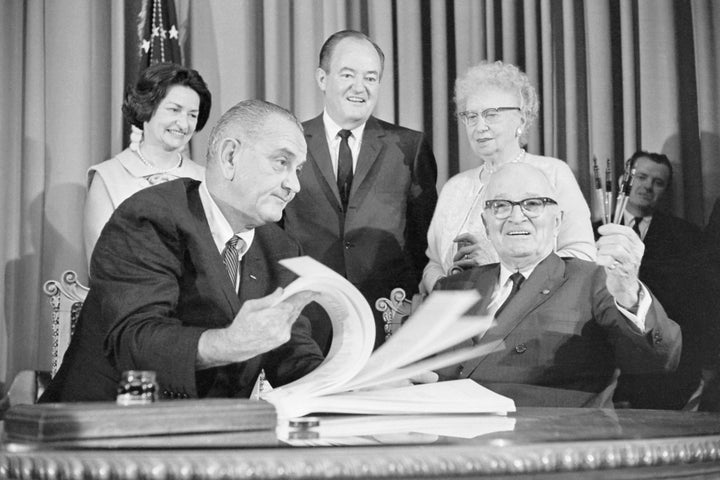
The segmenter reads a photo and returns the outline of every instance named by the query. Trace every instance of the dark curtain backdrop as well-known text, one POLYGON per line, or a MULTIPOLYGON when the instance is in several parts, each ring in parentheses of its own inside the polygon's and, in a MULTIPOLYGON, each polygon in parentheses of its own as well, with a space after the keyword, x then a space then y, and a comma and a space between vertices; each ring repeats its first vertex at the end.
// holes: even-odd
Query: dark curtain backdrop
MULTIPOLYGON (((193 158, 202 164, 209 128, 224 110, 244 98, 264 98, 291 109, 302 121, 320 113, 323 102, 313 79, 319 47, 330 33, 347 27, 362 30, 375 39, 386 52, 386 70, 376 115, 430 133, 439 168, 438 188, 453 174, 477 164, 454 117, 453 80, 470 66, 484 59, 514 62, 529 74, 541 97, 541 114, 530 138, 529 151, 558 157, 569 162, 589 200, 592 158, 610 159, 617 173, 624 159, 639 148, 667 153, 676 172, 667 209, 701 226, 714 200, 720 193, 720 102, 718 90, 720 39, 720 2, 708 0, 176 0, 184 63, 200 71, 214 95, 209 127, 194 138, 191 147, 193 158)), ((125 62, 134 43, 139 0, 6 0, 0 3, 0 124, 0 147, 2 151, 0 259, 4 268, 0 281, 0 382, 24 368, 49 368, 51 316, 41 289, 43 282, 73 268, 86 280, 80 228, 88 167, 123 149, 124 139, 120 108, 124 83, 135 76, 125 62)))

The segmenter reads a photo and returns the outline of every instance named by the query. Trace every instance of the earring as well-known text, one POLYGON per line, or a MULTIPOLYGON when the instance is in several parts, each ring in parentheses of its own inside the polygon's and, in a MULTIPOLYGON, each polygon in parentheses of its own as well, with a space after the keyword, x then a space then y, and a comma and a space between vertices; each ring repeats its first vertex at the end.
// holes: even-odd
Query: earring
POLYGON ((515 136, 518 137, 520 137, 521 136, 523 132, 521 127, 518 127, 515 132, 515 136))
POLYGON ((139 146, 143 138, 143 130, 133 125, 131 127, 130 140, 130 144, 129 148, 135 152, 139 151, 139 146))

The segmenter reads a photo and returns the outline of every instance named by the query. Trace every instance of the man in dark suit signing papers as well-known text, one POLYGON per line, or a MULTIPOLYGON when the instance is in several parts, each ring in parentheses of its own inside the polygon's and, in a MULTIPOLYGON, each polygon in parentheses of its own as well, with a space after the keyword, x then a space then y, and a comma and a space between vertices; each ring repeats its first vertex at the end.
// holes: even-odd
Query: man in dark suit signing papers
POLYGON ((597 264, 573 258, 561 258, 552 252, 563 216, 555 201, 555 193, 542 172, 527 164, 508 164, 493 174, 487 188, 483 219, 488 235, 500 258, 500 263, 478 267, 440 280, 437 289, 477 289, 483 296, 476 313, 495 315, 495 321, 485 333, 472 340, 476 343, 502 340, 504 344, 489 354, 440 371, 440 379, 471 378, 493 390, 514 400, 520 406, 612 407, 612 398, 619 370, 630 372, 662 371, 675 368, 680 354, 681 335, 678 325, 668 318, 660 304, 638 280, 638 269, 643 252, 642 242, 629 227, 611 224, 600 227, 601 238, 597 242, 597 264))
MULTIPOLYGON (((284 228, 299 241, 305 252, 345 277, 360 290, 371 306, 380 297, 387 297, 393 288, 402 286, 409 295, 416 294, 426 262, 427 232, 437 200, 435 159, 422 133, 381 121, 372 115, 377 101, 384 64, 384 55, 380 48, 361 32, 347 30, 335 33, 327 39, 320 51, 316 80, 324 95, 325 112, 303 124, 308 147, 308 162, 301 178, 302 190, 285 211, 284 228)), ((313 323, 313 336, 325 347, 329 336, 329 322, 313 323)), ((384 340, 383 322, 380 313, 376 312, 376 347, 384 340)))
POLYGON ((323 359, 315 342, 310 338, 307 320, 298 316, 303 306, 315 297, 312 293, 300 294, 278 303, 282 290, 295 276, 276 263, 280 259, 299 255, 301 249, 274 223, 280 219, 283 209, 299 190, 298 172, 306 159, 306 146, 300 125, 290 112, 267 102, 253 100, 240 103, 224 114, 210 135, 205 180, 178 179, 142 191, 121 204, 105 227, 92 256, 90 290, 62 365, 40 401, 113 400, 122 370, 156 370, 161 398, 248 397, 261 368, 273 384, 279 385, 294 380, 314 369, 323 359))

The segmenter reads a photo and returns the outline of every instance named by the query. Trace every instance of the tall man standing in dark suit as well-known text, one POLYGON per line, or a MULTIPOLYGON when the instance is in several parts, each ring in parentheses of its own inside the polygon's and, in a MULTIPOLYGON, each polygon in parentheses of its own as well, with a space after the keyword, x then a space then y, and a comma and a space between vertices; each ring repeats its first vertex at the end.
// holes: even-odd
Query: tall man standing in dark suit
POLYGON ((623 215, 623 223, 633 228, 644 243, 645 251, 638 276, 653 292, 669 314, 682 328, 683 343, 682 354, 678 368, 673 374, 624 375, 620 378, 615 400, 629 403, 632 408, 682 409, 699 386, 704 372, 708 382, 717 364, 720 351, 720 294, 720 284, 709 266, 709 254, 704 245, 701 230, 689 222, 659 210, 659 205, 672 180, 672 165, 667 155, 639 150, 628 160, 630 168, 635 168, 635 174, 626 209, 623 215))
MULTIPOLYGON (((335 33, 327 39, 320 51, 316 80, 324 95, 325 112, 303 124, 308 147, 308 163, 300 178, 302 189, 285 211, 284 228, 300 242, 305 252, 344 276, 360 290, 371 305, 381 296, 388 296, 394 287, 402 287, 410 295, 417 292, 423 269, 426 263, 427 231, 437 199, 435 159, 422 133, 384 122, 372 116, 377 100, 384 63, 384 55, 381 48, 360 32, 347 30, 335 33)), ((321 345, 326 345, 330 334, 329 320, 313 326, 313 335, 321 345)), ((376 347, 384 340, 383 324, 380 314, 376 313, 376 347)))
POLYGON ((315 295, 311 293, 299 294, 281 302, 282 290, 295 276, 277 263, 279 259, 300 255, 299 246, 275 224, 300 188, 298 174, 306 159, 306 146, 301 126, 292 114, 273 104, 257 100, 243 101, 224 114, 210 135, 205 181, 180 179, 143 190, 123 203, 115 212, 101 234, 91 260, 90 291, 85 302, 74 335, 59 370, 40 401, 86 401, 114 399, 122 370, 155 370, 162 398, 248 397, 262 368, 272 384, 281 385, 307 374, 323 360, 320 350, 309 334, 309 323, 298 313, 315 295))
POLYGON ((502 342, 488 354, 439 371, 441 379, 471 378, 491 389, 514 400, 518 406, 587 407, 611 407, 619 370, 630 372, 661 371, 674 368, 680 355, 680 331, 648 289, 638 281, 637 273, 643 251, 643 244, 629 227, 611 224, 600 227, 601 238, 597 243, 597 263, 571 258, 560 258, 553 251, 562 219, 553 188, 542 172, 529 164, 510 163, 494 172, 487 186, 485 208, 481 216, 489 238, 499 255, 500 263, 477 267, 439 280, 436 289, 477 289, 483 297, 476 312, 495 316, 495 321, 485 333, 471 340, 475 343, 502 342))

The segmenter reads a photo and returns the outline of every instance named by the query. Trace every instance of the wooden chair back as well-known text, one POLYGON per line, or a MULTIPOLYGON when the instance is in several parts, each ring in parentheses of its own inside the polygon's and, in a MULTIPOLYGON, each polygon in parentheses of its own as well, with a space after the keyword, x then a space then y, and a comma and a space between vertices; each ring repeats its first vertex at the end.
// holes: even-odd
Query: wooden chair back
POLYGON ((390 338, 395 331, 400 328, 405 321, 419 304, 421 297, 417 294, 412 300, 408 299, 405 290, 399 287, 392 290, 389 298, 383 297, 377 299, 375 303, 375 309, 382 313, 384 324, 385 336, 386 340, 390 338))
POLYGON ((48 280, 43 287, 44 294, 48 295, 51 306, 52 347, 51 360, 51 376, 56 374, 68 346, 81 310, 89 289, 77 281, 77 275, 72 269, 64 272, 59 280, 48 280))

